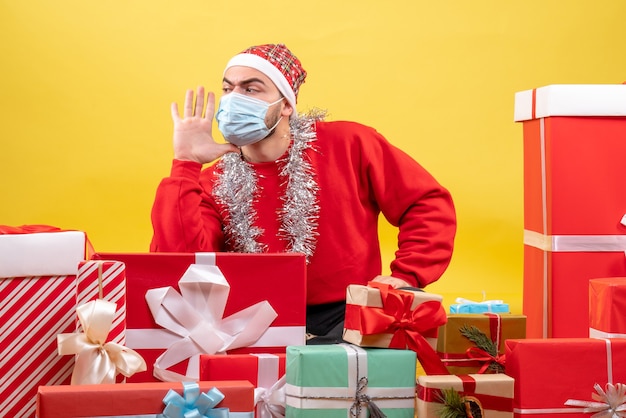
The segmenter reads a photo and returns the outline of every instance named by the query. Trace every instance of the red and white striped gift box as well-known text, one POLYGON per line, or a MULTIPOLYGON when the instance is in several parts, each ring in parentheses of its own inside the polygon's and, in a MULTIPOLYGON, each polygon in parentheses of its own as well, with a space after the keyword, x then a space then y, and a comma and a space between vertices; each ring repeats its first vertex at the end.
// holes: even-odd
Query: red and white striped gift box
POLYGON ((0 285, 0 374, 0 417, 34 417, 35 413, 37 389, 39 385, 50 385, 69 384, 74 362, 74 356, 59 356, 57 349, 57 334, 75 332, 76 286, 77 261, 85 258, 86 237, 82 231, 61 231, 50 233, 21 233, 17 235, 7 235, 0 233, 0 285), (58 255, 45 274, 48 257, 39 257, 39 251, 44 252, 47 246, 53 248, 49 251, 58 255), (10 253, 19 253, 19 257, 12 257, 10 253), (20 277, 10 276, 20 271, 20 277))

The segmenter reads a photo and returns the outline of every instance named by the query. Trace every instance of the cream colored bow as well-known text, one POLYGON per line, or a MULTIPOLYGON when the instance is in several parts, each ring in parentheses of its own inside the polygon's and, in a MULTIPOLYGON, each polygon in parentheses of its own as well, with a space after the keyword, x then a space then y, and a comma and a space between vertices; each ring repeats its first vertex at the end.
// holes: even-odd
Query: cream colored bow
POLYGON ((77 312, 84 333, 67 333, 57 335, 58 351, 60 355, 76 354, 76 360, 70 384, 91 384, 114 383, 117 373, 129 377, 137 372, 146 370, 146 364, 143 358, 135 351, 113 342, 106 342, 115 315, 116 303, 96 299, 78 307, 77 312))
POLYGON ((592 393, 591 397, 595 401, 588 401, 569 399, 564 404, 568 406, 579 406, 584 408, 584 413, 594 413, 591 418, 613 418, 626 417, 626 385, 619 383, 615 384, 607 383, 605 391, 597 382, 594 386, 596 393, 592 393))

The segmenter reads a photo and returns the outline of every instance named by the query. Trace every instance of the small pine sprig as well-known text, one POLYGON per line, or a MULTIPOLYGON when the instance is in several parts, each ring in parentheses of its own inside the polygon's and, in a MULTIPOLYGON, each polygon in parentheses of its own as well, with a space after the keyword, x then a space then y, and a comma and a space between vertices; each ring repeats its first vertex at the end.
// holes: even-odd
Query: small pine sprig
POLYGON ((442 405, 439 414, 439 418, 465 418, 467 417, 464 399, 460 394, 460 393, 453 388, 446 389, 442 389, 439 401, 442 405))
MULTIPOLYGON (((495 358, 498 354, 498 349, 493 341, 488 337, 479 329, 475 326, 465 324, 460 327, 460 333, 467 338, 479 348, 485 351, 495 358)), ((488 370, 497 373, 503 373, 504 369, 501 364, 495 362, 491 362, 488 367, 488 370)))

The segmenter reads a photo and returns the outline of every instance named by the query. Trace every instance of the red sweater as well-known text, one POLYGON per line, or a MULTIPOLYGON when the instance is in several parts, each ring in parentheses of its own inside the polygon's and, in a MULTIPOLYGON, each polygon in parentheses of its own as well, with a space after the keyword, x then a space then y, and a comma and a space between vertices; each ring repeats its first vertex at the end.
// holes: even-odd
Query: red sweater
MULTIPOLYGON (((422 167, 408 155, 392 145, 374 129, 352 122, 318 122, 315 127, 317 139, 307 151, 319 189, 318 196, 319 212, 317 246, 307 268, 308 291, 307 300, 309 305, 345 300, 346 288, 348 284, 364 284, 382 272, 378 232, 378 217, 381 212, 390 223, 399 228, 396 256, 391 265, 391 275, 421 288, 437 280, 448 266, 452 252, 456 226, 454 206, 449 193, 422 167)), ((174 160, 170 177, 164 178, 158 187, 152 213, 154 233, 150 251, 184 252, 227 251, 222 227, 223 209, 212 196, 212 188, 215 177, 214 165, 203 169, 199 163, 174 160)), ((277 235, 280 224, 277 214, 281 207, 285 187, 278 175, 281 162, 251 164, 257 174, 259 195, 254 205, 259 219, 254 225, 265 230, 261 241, 270 252, 284 252, 287 243, 277 235)))

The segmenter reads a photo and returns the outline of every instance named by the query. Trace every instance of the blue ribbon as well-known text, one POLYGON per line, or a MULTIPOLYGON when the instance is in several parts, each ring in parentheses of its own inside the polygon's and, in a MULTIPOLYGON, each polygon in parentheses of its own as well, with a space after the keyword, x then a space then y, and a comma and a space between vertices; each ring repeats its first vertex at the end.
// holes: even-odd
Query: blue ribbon
POLYGON ((175 391, 170 389, 164 398, 163 401, 166 406, 163 412, 164 418, 229 418, 229 408, 215 408, 226 396, 215 387, 205 393, 201 393, 199 384, 192 382, 182 382, 183 386, 183 397, 175 391))

